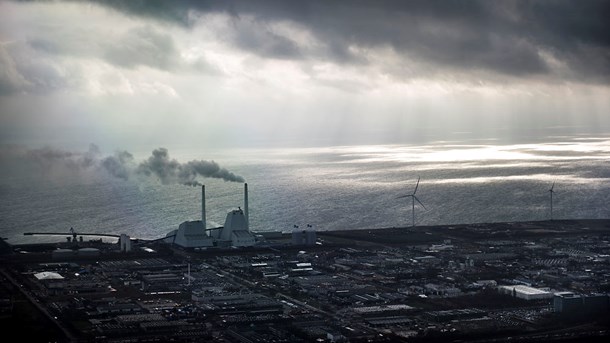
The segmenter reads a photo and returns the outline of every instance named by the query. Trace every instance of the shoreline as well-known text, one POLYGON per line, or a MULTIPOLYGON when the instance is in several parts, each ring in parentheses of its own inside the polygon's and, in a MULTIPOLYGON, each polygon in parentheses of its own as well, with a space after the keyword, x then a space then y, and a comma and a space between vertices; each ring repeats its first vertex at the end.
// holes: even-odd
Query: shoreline
MULTIPOLYGON (((398 243, 421 243, 446 239, 454 239, 463 240, 470 239, 477 240, 481 239, 522 238, 533 238, 548 235, 555 235, 560 236, 581 234, 610 232, 610 219, 556 219, 552 220, 500 222, 461 224, 433 225, 419 226, 392 227, 369 229, 317 230, 317 235, 322 238, 336 238, 344 240, 365 241, 387 244, 398 243)), ((15 249, 26 247, 63 245, 67 243, 60 240, 53 242, 40 242, 12 244, 5 240, 1 240, 0 247, 0 255, 8 249, 11 253, 15 249)), ((290 238, 291 233, 274 231, 252 231, 256 234, 274 236, 278 239, 286 239, 290 238)), ((83 243, 92 242, 111 245, 115 242, 97 240, 90 240, 83 243)), ((134 239, 144 243, 155 240, 144 240, 134 239)), ((67 231, 66 236, 71 235, 67 231)))

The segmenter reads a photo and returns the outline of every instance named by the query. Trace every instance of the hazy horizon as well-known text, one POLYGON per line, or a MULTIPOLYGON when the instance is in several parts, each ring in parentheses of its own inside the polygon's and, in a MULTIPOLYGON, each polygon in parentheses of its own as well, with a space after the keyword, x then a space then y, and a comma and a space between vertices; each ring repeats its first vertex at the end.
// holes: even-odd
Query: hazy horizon
POLYGON ((561 141, 497 145, 492 143, 458 144, 451 142, 416 145, 382 145, 263 149, 247 148, 205 153, 206 161, 197 149, 182 153, 160 148, 138 157, 126 151, 109 153, 98 150, 93 146, 81 152, 46 148, 26 150, 0 150, 3 166, 0 175, 0 234, 12 243, 30 241, 33 237, 23 237, 24 232, 66 232, 72 226, 79 232, 126 233, 138 238, 160 238, 186 220, 198 220, 201 215, 199 184, 206 184, 208 226, 222 226, 226 213, 243 205, 243 182, 249 182, 251 229, 257 231, 289 231, 293 226, 311 224, 317 230, 366 229, 410 226, 413 214, 410 199, 398 199, 412 192, 417 180, 421 178, 417 194, 426 207, 416 206, 416 225, 443 225, 511 221, 528 221, 550 219, 549 188, 554 187, 554 219, 610 219, 610 198, 607 162, 610 158, 610 139, 606 137, 579 137, 561 141))

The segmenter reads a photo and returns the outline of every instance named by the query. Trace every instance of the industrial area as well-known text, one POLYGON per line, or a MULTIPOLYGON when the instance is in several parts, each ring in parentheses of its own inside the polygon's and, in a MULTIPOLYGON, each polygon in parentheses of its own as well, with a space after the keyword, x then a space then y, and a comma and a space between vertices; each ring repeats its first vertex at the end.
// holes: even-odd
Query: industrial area
MULTIPOLYGON (((212 228, 207 228, 205 184, 201 186, 201 220, 185 221, 178 225, 178 229, 171 231, 161 238, 150 240, 133 239, 130 235, 124 233, 118 234, 94 233, 77 233, 72 227, 68 233, 56 232, 27 232, 23 235, 32 236, 39 235, 66 236, 68 243, 80 241, 82 244, 84 240, 83 236, 108 237, 117 239, 120 252, 132 252, 132 245, 138 245, 160 241, 178 247, 200 250, 209 248, 252 247, 263 242, 265 237, 281 236, 282 232, 272 232, 268 231, 258 234, 250 230, 249 221, 248 198, 248 184, 244 183, 244 208, 239 207, 227 213, 224 226, 212 228)), ((313 228, 294 233, 299 237, 312 236, 315 241, 315 232, 313 228)), ((59 249, 54 254, 84 253, 81 251, 69 251, 59 249)))
POLYGON ((132 239, 127 234, 111 235, 117 243, 85 238, 72 229, 63 243, 12 246, 3 241, 1 247, 0 325, 7 332, 18 332, 25 340, 35 342, 451 342, 550 342, 605 341, 610 335, 610 220, 551 220, 535 222, 495 223, 442 226, 419 226, 370 230, 314 231, 310 224, 305 231, 296 226, 286 232, 253 232, 249 226, 248 189, 245 183, 243 206, 229 212, 223 227, 207 228, 204 185, 202 189, 201 220, 186 221, 162 238, 151 240, 132 239))

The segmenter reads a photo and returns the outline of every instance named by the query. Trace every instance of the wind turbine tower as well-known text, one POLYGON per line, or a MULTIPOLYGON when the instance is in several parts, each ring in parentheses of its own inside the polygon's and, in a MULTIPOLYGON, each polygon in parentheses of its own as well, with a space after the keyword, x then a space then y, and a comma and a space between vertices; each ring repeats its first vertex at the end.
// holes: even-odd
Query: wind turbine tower
POLYGON ((416 194, 420 180, 420 177, 418 177, 418 180, 415 188, 412 194, 404 195, 397 198, 402 198, 411 197, 412 199, 412 226, 415 227, 415 201, 417 201, 425 210, 426 208, 422 202, 417 198, 415 194, 416 194))
POLYGON ((553 182, 552 186, 549 190, 550 198, 550 219, 553 220, 553 200, 554 188, 555 182, 553 182))

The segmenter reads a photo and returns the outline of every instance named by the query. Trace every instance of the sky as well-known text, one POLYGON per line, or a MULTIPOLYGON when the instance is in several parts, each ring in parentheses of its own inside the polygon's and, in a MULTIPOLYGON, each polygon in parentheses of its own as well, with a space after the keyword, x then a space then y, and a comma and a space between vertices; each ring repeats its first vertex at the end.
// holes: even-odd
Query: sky
POLYGON ((360 0, 264 1, 237 0, 217 1, 115 1, 0 1, 0 145, 87 150, 91 143, 104 151, 148 152, 161 146, 172 151, 259 147, 401 144, 441 141, 488 140, 524 142, 541 138, 558 139, 572 135, 607 136, 610 129, 610 1, 423 1, 360 0))

